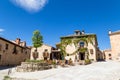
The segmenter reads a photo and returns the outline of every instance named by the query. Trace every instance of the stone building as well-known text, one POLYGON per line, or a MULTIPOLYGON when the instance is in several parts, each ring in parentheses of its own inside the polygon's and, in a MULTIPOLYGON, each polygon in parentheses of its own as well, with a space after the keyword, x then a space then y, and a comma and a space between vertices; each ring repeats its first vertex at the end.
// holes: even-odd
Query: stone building
POLYGON ((109 38, 110 38, 111 49, 108 51, 109 53, 107 53, 106 51, 103 52, 105 53, 107 59, 109 58, 109 59, 117 60, 120 59, 120 31, 113 32, 109 31, 109 38), (107 57, 108 56, 108 57, 107 57), (110 57, 110 58, 109 57, 110 57))
POLYGON ((11 41, 4 38, 0 37, 0 65, 17 65, 21 64, 21 62, 25 61, 25 60, 30 58, 30 53, 31 49, 30 48, 26 46, 26 42, 25 41, 23 42, 22 43, 18 37, 15 41, 11 41))
MULTIPOLYGON (((49 55, 50 55, 52 48, 53 47, 45 44, 41 45, 43 46, 37 48, 38 56, 37 60, 43 60, 44 59, 43 57, 43 53, 46 49, 48 51, 49 55)), ((33 55, 34 52, 36 48, 32 47, 31 50, 31 60, 34 60, 33 55)))
MULTIPOLYGON (((61 54, 59 50, 51 46, 44 44, 42 46, 37 48, 38 55, 37 61, 38 60, 43 60, 44 59, 43 54, 45 51, 46 49, 49 54, 48 60, 58 59, 56 60, 61 59, 61 54)), ((31 50, 31 55, 30 59, 33 60, 34 60, 33 54, 36 49, 36 48, 32 47, 31 50)))
POLYGON ((64 55, 67 60, 71 58, 72 60, 77 61, 75 60, 80 60, 91 59, 92 61, 96 61, 104 58, 101 57, 102 54, 99 52, 101 50, 98 50, 98 45, 97 38, 96 34, 88 34, 83 31, 82 32, 78 30, 76 30, 74 34, 66 36, 61 37, 61 42, 58 44, 57 45, 58 48, 60 48, 64 55))
POLYGON ((112 60, 112 53, 111 49, 107 49, 103 51, 105 60, 112 60))

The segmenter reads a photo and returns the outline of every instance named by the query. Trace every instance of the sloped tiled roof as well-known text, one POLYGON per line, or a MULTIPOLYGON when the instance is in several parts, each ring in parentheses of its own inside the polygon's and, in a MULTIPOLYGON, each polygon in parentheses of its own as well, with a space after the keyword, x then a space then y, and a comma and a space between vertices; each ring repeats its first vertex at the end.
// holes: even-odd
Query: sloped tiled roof
POLYGON ((120 34, 120 30, 113 32, 108 35, 113 35, 120 34))
MULTIPOLYGON (((18 46, 22 48, 25 48, 25 47, 19 45, 12 41, 6 39, 2 37, 0 37, 0 39, 12 44, 18 46)), ((27 48, 31 49, 30 48, 26 46, 26 49, 27 48)))
POLYGON ((78 35, 74 34, 65 36, 60 37, 62 38, 73 37, 79 37, 86 36, 95 35, 97 34, 88 33, 83 34, 78 35))

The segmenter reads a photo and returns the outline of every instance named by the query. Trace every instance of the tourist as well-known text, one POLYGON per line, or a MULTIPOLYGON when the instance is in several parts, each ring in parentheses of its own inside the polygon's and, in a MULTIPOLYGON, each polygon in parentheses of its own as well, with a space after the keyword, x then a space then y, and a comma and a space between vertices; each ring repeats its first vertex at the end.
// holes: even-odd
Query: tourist
POLYGON ((10 75, 12 73, 12 69, 11 67, 8 71, 8 75, 10 75))
POLYGON ((65 64, 68 64, 68 60, 65 59, 65 64))
POLYGON ((72 65, 73 63, 73 62, 71 58, 69 59, 69 63, 67 64, 72 65))
POLYGON ((75 55, 75 62, 77 62, 77 55, 75 55))

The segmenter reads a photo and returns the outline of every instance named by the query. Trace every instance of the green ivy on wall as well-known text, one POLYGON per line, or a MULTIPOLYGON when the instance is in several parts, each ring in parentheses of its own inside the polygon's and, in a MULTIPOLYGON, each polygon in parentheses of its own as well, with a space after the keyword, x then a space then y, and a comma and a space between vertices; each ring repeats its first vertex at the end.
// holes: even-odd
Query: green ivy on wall
MULTIPOLYGON (((82 41, 86 43, 87 46, 89 42, 92 44, 93 44, 93 40, 95 37, 95 35, 90 35, 92 36, 78 38, 65 38, 61 40, 60 46, 61 52, 65 55, 63 56, 67 56, 68 54, 66 51, 67 44, 68 45, 74 44, 75 46, 76 47, 77 47, 79 42, 82 41)), ((76 51, 70 54, 69 55, 74 55, 79 52, 83 52, 83 53, 87 51, 87 48, 78 48, 76 51)))

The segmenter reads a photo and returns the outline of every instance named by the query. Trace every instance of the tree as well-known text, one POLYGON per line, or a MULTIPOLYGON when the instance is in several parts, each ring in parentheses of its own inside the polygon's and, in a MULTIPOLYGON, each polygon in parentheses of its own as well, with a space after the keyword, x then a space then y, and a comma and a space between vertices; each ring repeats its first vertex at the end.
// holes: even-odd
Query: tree
POLYGON ((43 36, 41 35, 39 30, 35 30, 33 33, 32 41, 33 43, 33 47, 35 47, 36 49, 34 53, 33 54, 34 59, 36 59, 38 56, 37 48, 40 47, 42 46, 43 42, 43 36))

